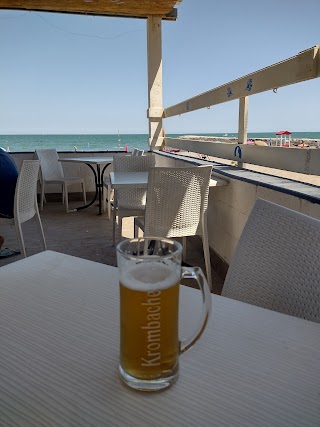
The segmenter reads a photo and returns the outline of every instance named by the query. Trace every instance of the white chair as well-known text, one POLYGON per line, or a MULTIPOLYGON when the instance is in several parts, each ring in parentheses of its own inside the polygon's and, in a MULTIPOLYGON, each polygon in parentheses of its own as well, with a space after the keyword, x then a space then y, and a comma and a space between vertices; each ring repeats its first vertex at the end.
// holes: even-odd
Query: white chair
POLYGON ((230 264, 223 288, 222 295, 251 304, 320 323, 320 220, 305 215, 262 199, 258 199, 247 221, 230 264))
POLYGON ((47 248, 37 203, 37 185, 39 170, 39 160, 24 160, 18 178, 15 191, 14 204, 14 218, 8 219, 4 218, 0 218, 0 223, 2 224, 15 225, 15 227, 20 248, 22 255, 26 258, 26 253, 21 224, 31 219, 32 219, 35 215, 41 236, 44 249, 45 251, 47 248))
POLYGON ((203 247, 206 269, 206 273, 208 284, 212 289, 211 268, 207 227, 207 212, 209 188, 212 166, 205 166, 181 168, 157 167, 149 171, 146 208, 144 217, 135 218, 135 237, 138 233, 138 228, 141 228, 146 236, 175 237, 183 237, 183 243, 184 257, 186 252, 186 236, 198 235, 202 237, 203 247))
MULTIPOLYGON (((115 231, 116 217, 118 217, 118 223, 120 235, 122 231, 122 221, 123 217, 142 215, 145 209, 146 195, 147 190, 143 188, 133 188, 131 186, 127 189, 119 189, 114 191, 114 200, 115 200, 113 212, 113 244, 115 244, 115 231)), ((118 156, 114 157, 113 168, 115 173, 118 172, 146 172, 155 166, 155 156, 151 154, 147 156, 118 156)))
POLYGON ((112 218, 111 217, 111 211, 113 200, 113 191, 111 187, 110 175, 109 173, 104 177, 103 184, 103 193, 102 197, 103 201, 103 213, 104 211, 105 213, 108 208, 108 219, 112 218))
POLYGON ((132 156, 140 156, 144 155, 144 150, 139 149, 137 148, 133 148, 132 152, 132 156))
POLYGON ((49 184, 60 184, 62 187, 62 200, 64 204, 65 202, 66 212, 70 211, 69 210, 68 199, 68 186, 76 184, 80 184, 82 190, 83 196, 84 204, 86 204, 86 195, 84 183, 84 179, 81 177, 68 177, 64 176, 63 168, 59 161, 59 157, 56 149, 36 149, 36 155, 40 161, 41 171, 41 190, 40 209, 43 210, 43 206, 45 198, 45 186, 49 184))
MULTIPOLYGON (((106 209, 108 209, 108 219, 112 218, 111 217, 111 207, 113 200, 113 192, 111 187, 110 174, 106 175, 104 179, 103 196, 103 212, 106 212, 106 209)), ((131 155, 134 156, 140 156, 144 155, 144 150, 139 150, 141 149, 134 148, 131 155)))

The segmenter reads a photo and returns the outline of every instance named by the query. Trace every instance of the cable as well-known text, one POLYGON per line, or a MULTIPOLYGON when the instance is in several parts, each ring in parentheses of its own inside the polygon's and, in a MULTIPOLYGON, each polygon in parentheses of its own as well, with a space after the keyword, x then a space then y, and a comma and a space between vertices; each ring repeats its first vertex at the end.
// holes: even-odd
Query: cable
POLYGON ((92 38, 96 38, 100 39, 109 40, 115 39, 127 34, 135 32, 141 32, 144 30, 133 30, 122 33, 112 37, 107 37, 92 35, 82 33, 78 33, 66 30, 62 28, 52 24, 48 21, 42 16, 39 13, 35 12, 31 12, 35 14, 49 25, 52 27, 69 34, 86 37, 92 38))

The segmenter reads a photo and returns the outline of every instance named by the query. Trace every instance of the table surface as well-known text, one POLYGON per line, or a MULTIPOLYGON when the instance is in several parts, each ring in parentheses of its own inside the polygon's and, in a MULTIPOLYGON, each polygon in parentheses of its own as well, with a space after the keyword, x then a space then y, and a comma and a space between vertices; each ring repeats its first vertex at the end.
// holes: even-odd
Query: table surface
POLYGON ((62 162, 69 162, 82 163, 97 164, 95 165, 106 163, 113 163, 113 157, 77 157, 75 158, 59 158, 59 161, 62 162))
POLYGON ((148 172, 110 172, 110 180, 112 188, 116 189, 125 186, 131 185, 136 187, 138 186, 143 187, 147 187, 148 181, 148 172))
MULTIPOLYGON (((123 186, 129 186, 127 185, 146 187, 148 182, 148 172, 110 172, 110 180, 112 188, 119 188, 123 186)), ((216 178, 212 178, 210 181, 210 187, 223 186, 228 184, 228 181, 222 179, 216 178)))
MULTIPOLYGON (((320 325, 225 298, 213 295, 213 314, 201 340, 180 358, 180 377, 173 387, 161 393, 146 394, 131 390, 121 383, 117 374, 119 350, 119 313, 118 276, 116 268, 50 251, 46 251, 0 268, 0 425, 21 426, 66 426, 70 427, 91 426, 233 426, 276 427, 281 426, 314 427, 320 425, 320 325)), ((199 316, 201 301, 200 292, 191 288, 181 287, 180 331, 182 336, 191 333, 199 316)))

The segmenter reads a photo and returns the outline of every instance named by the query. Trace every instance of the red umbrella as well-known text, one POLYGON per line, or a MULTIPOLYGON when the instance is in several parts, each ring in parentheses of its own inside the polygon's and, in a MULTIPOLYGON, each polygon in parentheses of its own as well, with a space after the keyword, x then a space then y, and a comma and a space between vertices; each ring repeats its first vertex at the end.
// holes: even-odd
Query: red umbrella
POLYGON ((275 134, 277 135, 291 135, 292 133, 292 132, 285 130, 284 131, 280 131, 275 134))

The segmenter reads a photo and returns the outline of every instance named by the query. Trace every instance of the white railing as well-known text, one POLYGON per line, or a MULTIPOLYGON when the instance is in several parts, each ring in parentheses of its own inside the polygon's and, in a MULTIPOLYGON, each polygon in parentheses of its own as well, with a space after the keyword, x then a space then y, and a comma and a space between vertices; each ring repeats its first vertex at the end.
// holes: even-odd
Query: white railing
POLYGON ((290 58, 225 84, 219 87, 185 100, 177 104, 164 109, 163 118, 171 117, 204 108, 239 99, 239 112, 238 141, 241 146, 241 159, 239 154, 240 150, 234 150, 237 144, 219 143, 187 139, 180 139, 164 138, 164 145, 206 155, 237 161, 240 167, 243 163, 247 163, 307 174, 320 175, 320 151, 312 149, 303 149, 276 147, 266 147, 242 145, 247 139, 248 103, 248 97, 252 95, 270 90, 274 90, 281 87, 320 77, 320 46, 315 46, 290 58))
POLYGON ((251 164, 300 173, 314 175, 320 175, 320 149, 301 149, 280 147, 258 146, 242 144, 228 143, 221 143, 179 138, 165 138, 165 142, 166 146, 174 147, 183 150, 228 160, 251 164))

